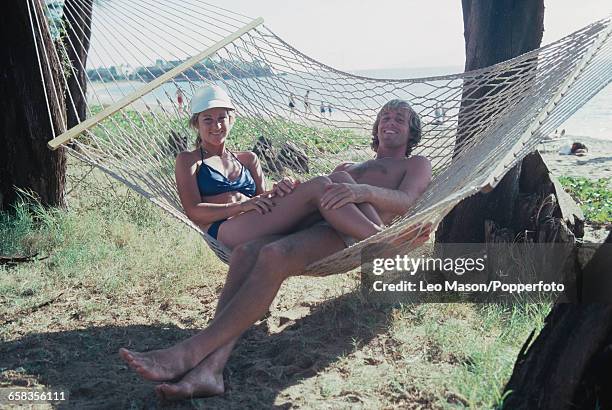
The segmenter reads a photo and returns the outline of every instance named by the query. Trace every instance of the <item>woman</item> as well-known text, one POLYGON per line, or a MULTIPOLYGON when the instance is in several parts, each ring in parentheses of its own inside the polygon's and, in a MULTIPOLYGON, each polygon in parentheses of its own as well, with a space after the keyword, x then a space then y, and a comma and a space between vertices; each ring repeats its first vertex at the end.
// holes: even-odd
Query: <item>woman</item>
POLYGON ((371 204, 349 204, 339 207, 330 201, 323 206, 319 201, 332 182, 354 183, 347 173, 339 172, 326 177, 318 177, 298 185, 287 177, 277 184, 272 191, 265 191, 265 180, 257 155, 248 151, 232 153, 225 145, 235 119, 234 107, 227 93, 218 86, 207 86, 197 91, 191 101, 191 115, 190 124, 198 133, 196 149, 189 152, 183 152, 177 156, 175 172, 180 199, 187 216, 213 237, 230 248, 266 235, 288 233, 295 229, 301 221, 317 212, 340 233, 361 240, 381 230, 382 221, 371 204))

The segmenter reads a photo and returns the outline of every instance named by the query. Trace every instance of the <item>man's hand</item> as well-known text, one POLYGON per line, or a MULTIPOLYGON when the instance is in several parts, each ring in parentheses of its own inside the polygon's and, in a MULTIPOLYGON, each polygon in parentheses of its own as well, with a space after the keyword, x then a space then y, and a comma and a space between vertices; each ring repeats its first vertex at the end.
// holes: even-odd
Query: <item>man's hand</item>
POLYGON ((295 188, 300 182, 299 180, 295 180, 290 177, 283 177, 280 181, 274 184, 272 189, 270 192, 271 197, 277 196, 282 197, 292 192, 295 188))
POLYGON ((363 202, 363 188, 360 184, 337 183, 331 183, 326 189, 326 191, 321 198, 321 206, 326 209, 337 209, 349 203, 359 203, 363 202))

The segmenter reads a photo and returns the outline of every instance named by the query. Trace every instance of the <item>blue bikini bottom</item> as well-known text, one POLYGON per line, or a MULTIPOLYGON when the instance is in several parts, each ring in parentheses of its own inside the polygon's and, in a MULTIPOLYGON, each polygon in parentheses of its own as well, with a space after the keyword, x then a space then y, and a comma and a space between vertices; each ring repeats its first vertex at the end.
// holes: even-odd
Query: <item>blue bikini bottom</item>
POLYGON ((218 220, 211 224, 207 231, 208 234, 216 240, 218 236, 219 229, 221 224, 227 220, 227 217, 226 219, 218 220))

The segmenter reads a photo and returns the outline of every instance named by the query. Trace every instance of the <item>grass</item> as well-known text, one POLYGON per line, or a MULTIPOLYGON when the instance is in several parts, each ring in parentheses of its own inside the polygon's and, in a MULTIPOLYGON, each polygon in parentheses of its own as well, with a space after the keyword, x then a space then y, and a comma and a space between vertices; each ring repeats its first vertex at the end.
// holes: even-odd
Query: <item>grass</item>
POLYGON ((70 202, 77 207, 67 210, 45 209, 35 203, 21 202, 12 215, 0 214, 0 253, 6 255, 36 255, 40 261, 11 268, 1 267, 2 313, 15 312, 30 300, 34 303, 39 295, 44 298, 54 289, 81 288, 115 299, 129 298, 132 293, 147 283, 148 292, 155 293, 159 299, 180 297, 185 288, 199 282, 204 272, 192 269, 203 262, 221 268, 204 247, 198 235, 189 231, 160 213, 152 204, 135 194, 109 183, 103 186, 104 176, 96 174, 97 180, 91 179, 85 182, 96 190, 89 193, 89 198, 70 202), (107 189, 107 195, 99 194, 107 189))
POLYGON ((306 147, 311 152, 315 152, 319 154, 336 154, 344 152, 352 146, 369 144, 369 138, 357 134, 351 130, 336 128, 322 128, 304 125, 281 118, 273 118, 266 121, 238 117, 232 129, 232 138, 236 139, 237 146, 241 149, 252 149, 253 136, 265 135, 277 141, 290 141, 302 147, 306 147))
MULTIPOLYGON (((368 136, 360 135, 349 129, 343 129, 335 127, 321 127, 305 125, 279 117, 272 117, 267 119, 243 117, 238 116, 233 126, 229 143, 236 149, 243 150, 251 150, 254 142, 259 136, 263 135, 273 140, 282 142, 289 141, 318 153, 336 154, 345 151, 356 144, 363 145, 369 145, 370 140, 368 136)), ((188 129, 187 118, 181 118, 174 114, 160 113, 152 114, 151 112, 126 109, 110 116, 101 122, 101 126, 96 127, 92 130, 98 139, 105 141, 112 135, 115 143, 118 135, 128 135, 135 133, 152 137, 160 130, 180 130, 181 133, 195 136, 194 132, 188 129)), ((91 107, 93 116, 102 110, 102 106, 97 105, 91 107)))
MULTIPOLYGON (((162 154, 176 149, 175 144, 191 148, 195 139, 195 130, 189 129, 186 117, 181 118, 174 113, 139 111, 131 109, 124 109, 106 118, 90 130, 95 138, 95 144, 91 135, 85 135, 78 138, 82 143, 109 153, 117 160, 126 160, 124 165, 139 168, 150 166, 155 167, 151 172, 157 171, 164 175, 173 175, 174 156, 162 154), (142 163, 133 163, 134 150, 140 151, 139 157, 142 163)), ((318 125, 305 125, 278 117, 271 117, 267 119, 238 116, 233 126, 228 143, 229 148, 236 150, 252 150, 257 139, 263 136, 270 141, 277 152, 288 142, 298 147, 306 153, 309 159, 309 172, 300 176, 307 177, 330 173, 333 164, 341 162, 333 157, 343 152, 342 160, 353 160, 354 155, 363 156, 354 152, 347 158, 347 149, 354 146, 368 147, 370 138, 352 130, 318 125)), ((92 107, 92 115, 102 111, 102 106, 97 105, 92 107)), ((284 172, 291 174, 290 166, 284 172)), ((269 176, 280 177, 269 172, 269 176)))
MULTIPOLYGON (((67 386, 71 392, 71 407, 95 407, 100 401, 117 408, 148 406, 152 399, 151 386, 136 377, 117 359, 116 352, 121 345, 145 350, 167 346, 203 327, 211 320, 226 270, 198 236, 132 192, 95 170, 71 191, 68 210, 44 209, 26 197, 11 213, 0 213, 0 254, 37 255, 33 261, 0 268, 0 386, 67 386)), ((383 307, 366 304, 358 290, 358 275, 353 273, 326 278, 293 278, 284 285, 271 310, 271 316, 247 333, 229 363, 227 375, 231 388, 224 396, 178 405, 184 407, 229 408, 282 406, 286 403, 309 408, 369 408, 398 407, 421 408, 494 408, 500 404, 504 385, 511 372, 517 352, 530 332, 541 327, 550 306, 531 304, 511 306, 459 304, 429 304, 383 307)), ((78 181, 89 171, 87 166, 72 162, 69 167, 69 181, 78 181)))
POLYGON ((612 221, 612 188, 610 178, 603 178, 594 180, 581 177, 560 177, 559 180, 566 190, 581 207, 587 221, 594 224, 610 224, 612 221))

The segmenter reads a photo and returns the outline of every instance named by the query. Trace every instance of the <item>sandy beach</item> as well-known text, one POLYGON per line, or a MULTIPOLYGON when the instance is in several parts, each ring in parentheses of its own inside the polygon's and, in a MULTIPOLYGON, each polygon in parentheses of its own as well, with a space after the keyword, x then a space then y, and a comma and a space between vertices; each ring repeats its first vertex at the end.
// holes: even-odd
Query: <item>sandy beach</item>
POLYGON ((550 169, 556 176, 566 176, 583 177, 591 179, 608 178, 612 178, 612 140, 597 139, 584 136, 577 136, 567 135, 561 140, 545 143, 539 145, 539 150, 550 169), (565 155, 559 154, 559 150, 564 147, 569 146, 574 142, 581 142, 587 146, 588 150, 586 156, 565 155))
MULTIPOLYGON (((563 139, 551 142, 540 144, 539 149, 545 161, 554 175, 558 177, 563 176, 582 177, 590 179, 612 178, 612 140, 606 140, 580 136, 566 135, 563 139), (566 155, 560 154, 559 150, 570 145, 575 142, 581 142, 587 146, 588 151, 585 156, 566 155)), ((598 227, 595 228, 585 223, 585 229, 584 242, 591 242, 600 243, 604 241, 608 234, 608 230, 604 228, 598 227)))

